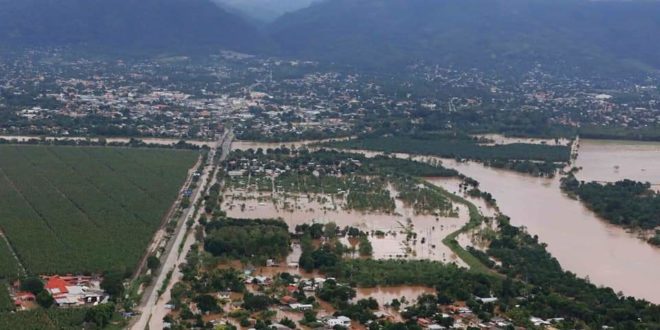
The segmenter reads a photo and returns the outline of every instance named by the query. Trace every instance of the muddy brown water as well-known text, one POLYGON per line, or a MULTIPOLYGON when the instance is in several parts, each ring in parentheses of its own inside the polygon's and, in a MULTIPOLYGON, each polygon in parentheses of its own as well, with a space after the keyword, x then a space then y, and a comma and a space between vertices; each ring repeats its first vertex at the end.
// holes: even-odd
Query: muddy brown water
POLYGON ((644 182, 650 182, 656 190, 660 190, 660 142, 619 141, 605 140, 580 140, 579 155, 574 165, 583 168, 575 175, 581 180, 589 181, 612 182, 625 179, 629 179, 644 182))
POLYGON ((637 236, 602 220, 578 201, 570 198, 561 192, 558 178, 551 179, 537 178, 513 172, 488 168, 476 163, 458 163, 445 159, 445 164, 479 181, 482 190, 490 192, 495 198, 502 213, 511 217, 512 224, 526 227, 531 234, 539 236, 540 241, 547 243, 549 252, 558 259, 563 267, 583 277, 589 277, 590 281, 599 285, 606 285, 624 293, 656 302, 660 302, 660 250, 637 238, 637 236))
MULTIPOLYGON (((538 178, 515 172, 490 168, 474 162, 460 163, 443 158, 443 164, 479 181, 481 189, 491 193, 496 200, 502 213, 511 217, 512 224, 525 227, 533 235, 538 235, 540 241, 546 243, 548 251, 558 259, 563 268, 582 277, 588 277, 592 283, 609 287, 627 294, 660 304, 660 250, 639 239, 637 235, 605 222, 578 201, 570 198, 561 192, 558 177, 552 179, 538 178)), ((577 176, 584 180, 615 181, 626 178, 657 183, 660 179, 660 143, 581 140, 576 165, 584 167, 577 176), (613 171, 618 164, 618 173, 613 171)), ((369 156, 380 154, 376 152, 353 150, 369 156)), ((409 158, 407 154, 395 154, 402 158, 409 158)), ((434 182, 444 187, 451 187, 438 181, 434 182)), ((420 160, 431 157, 415 157, 420 160)))

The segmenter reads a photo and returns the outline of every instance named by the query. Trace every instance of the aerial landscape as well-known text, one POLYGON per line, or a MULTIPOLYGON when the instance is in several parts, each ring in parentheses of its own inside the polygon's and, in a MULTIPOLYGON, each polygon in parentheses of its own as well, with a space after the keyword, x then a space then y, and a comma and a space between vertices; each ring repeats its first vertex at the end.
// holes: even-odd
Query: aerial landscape
POLYGON ((80 329, 355 330, 530 329, 660 329, 660 1, 647 0, 0 0, 0 330, 80 329))

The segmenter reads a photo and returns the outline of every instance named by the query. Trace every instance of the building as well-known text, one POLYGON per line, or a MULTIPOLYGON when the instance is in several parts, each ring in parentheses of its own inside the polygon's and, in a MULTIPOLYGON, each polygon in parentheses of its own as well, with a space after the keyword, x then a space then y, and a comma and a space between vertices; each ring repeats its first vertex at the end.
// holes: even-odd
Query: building
POLYGON ((351 319, 345 316, 337 316, 339 317, 329 319, 326 321, 326 325, 330 327, 340 326, 345 327, 347 328, 351 326, 351 319))
POLYGON ((51 295, 58 306, 70 306, 95 305, 107 302, 109 297, 100 287, 100 280, 85 276, 52 276, 43 278, 46 282, 44 287, 51 295))

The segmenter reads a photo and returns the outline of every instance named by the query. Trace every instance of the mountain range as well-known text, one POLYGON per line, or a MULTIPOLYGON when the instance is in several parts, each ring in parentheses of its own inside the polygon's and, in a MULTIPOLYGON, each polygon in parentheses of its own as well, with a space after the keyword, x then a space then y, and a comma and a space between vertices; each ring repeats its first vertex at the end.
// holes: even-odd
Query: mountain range
MULTIPOLYGON (((0 0, 0 42, 6 46, 42 46, 75 45, 176 52, 194 52, 227 49, 263 54, 302 58, 373 67, 399 66, 421 60, 447 66, 516 69, 540 65, 566 71, 583 70, 606 73, 613 71, 656 72, 660 67, 660 2, 651 0, 612 1, 564 0, 327 0, 313 3, 308 7, 284 14, 270 23, 255 24, 226 6, 236 4, 236 0, 223 0, 225 5, 219 6, 210 0, 0 0)), ((278 9, 278 13, 305 6, 310 0, 297 0, 276 5, 270 0, 249 0, 237 11, 250 12, 249 5, 264 6, 264 10, 278 9)))
POLYGON ((287 55, 367 65, 390 65, 420 59, 447 65, 472 67, 517 66, 538 63, 558 67, 586 67, 617 64, 634 69, 660 69, 660 1, 644 1, 526 0, 330 0, 281 17, 269 27, 270 35, 287 55))
POLYGON ((258 51, 265 39, 256 28, 241 18, 222 9, 208 0, 0 0, 0 43, 17 47, 52 46, 83 46, 87 48, 95 48, 134 51, 177 51, 181 52, 214 50, 218 47, 244 51, 258 51))

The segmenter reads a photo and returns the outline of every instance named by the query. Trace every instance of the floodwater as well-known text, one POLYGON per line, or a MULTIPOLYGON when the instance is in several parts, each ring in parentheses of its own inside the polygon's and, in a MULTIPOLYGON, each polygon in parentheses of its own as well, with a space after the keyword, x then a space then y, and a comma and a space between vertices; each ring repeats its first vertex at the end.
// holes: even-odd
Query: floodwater
POLYGON ((660 277, 660 249, 653 247, 625 230, 607 223, 599 218, 578 201, 568 197, 560 191, 559 177, 552 179, 538 178, 514 172, 489 168, 474 162, 458 163, 452 160, 444 160, 445 165, 479 181, 481 190, 491 193, 496 200, 502 213, 511 217, 512 224, 526 227, 530 234, 539 236, 540 241, 547 243, 549 252, 559 260, 564 269, 572 271, 582 277, 588 277, 592 283, 611 287, 626 294, 646 299, 656 303, 660 303, 660 286, 657 281, 660 277))
MULTIPOLYGON (((343 209, 338 201, 333 203, 330 196, 318 194, 311 197, 297 195, 285 197, 277 195, 274 204, 272 194, 240 191, 225 191, 223 207, 228 216, 239 218, 282 218, 292 232, 298 224, 335 222, 338 227, 352 226, 371 234, 369 238, 373 248, 373 257, 377 259, 426 259, 447 262, 454 262, 460 266, 468 267, 452 251, 441 242, 446 236, 462 227, 469 219, 468 209, 462 205, 453 205, 458 211, 458 217, 448 217, 428 215, 414 215, 414 211, 395 198, 395 213, 366 213, 343 209), (416 239, 406 239, 408 232, 416 234, 416 239), (382 236, 372 235, 377 231, 386 233, 382 236), (326 197, 324 201, 316 197, 326 197), (286 203, 286 208, 281 207, 286 203)), ((347 240, 343 244, 350 245, 347 240)))
MULTIPOLYGON (((568 197, 561 192, 559 178, 538 178, 515 172, 490 168, 474 162, 459 163, 449 159, 442 159, 443 164, 479 181, 481 190, 491 193, 496 200, 501 212, 511 217, 512 224, 525 227, 533 235, 538 235, 540 241, 548 244, 547 250, 561 263, 563 268, 582 277, 588 277, 592 283, 610 287, 625 294, 645 299, 660 304, 660 250, 641 240, 635 235, 602 220, 578 201, 568 197)), ((616 181, 624 177, 656 183, 660 178, 660 143, 596 141, 581 140, 576 165, 584 168, 577 176, 583 180, 616 181), (618 173, 613 172, 615 164, 619 166, 618 173)), ((457 183, 436 181, 435 183, 452 191, 451 187, 457 183)), ((368 151, 352 150, 370 157, 381 153, 368 151)), ((433 157, 417 156, 416 160, 427 161, 433 157)), ((395 154, 401 158, 409 158, 408 154, 395 154)), ((482 212, 486 209, 481 205, 482 212)))
POLYGON ((628 179, 644 182, 650 182, 656 189, 660 189, 660 142, 619 141, 605 140, 580 140, 579 154, 574 166, 583 168, 575 175, 581 180, 590 181, 611 182, 628 179))
POLYGON ((241 140, 236 140, 232 142, 231 149, 234 150, 242 150, 244 151, 250 149, 256 150, 262 148, 264 151, 268 149, 276 149, 284 146, 291 149, 298 148, 312 144, 322 143, 336 141, 341 141, 349 139, 351 137, 347 137, 343 138, 336 138, 316 140, 305 140, 285 142, 261 142, 241 140))
POLYGON ((361 299, 372 298, 376 300, 381 308, 385 305, 390 303, 395 299, 402 301, 406 301, 407 303, 402 303, 402 306, 412 305, 421 294, 435 294, 436 290, 435 289, 422 286, 394 286, 391 287, 360 288, 356 289, 356 297, 354 298, 356 301, 361 299))
POLYGON ((567 145, 571 142, 569 139, 563 138, 557 139, 529 138, 507 137, 503 135, 499 134, 479 134, 473 136, 480 137, 488 139, 494 142, 485 145, 502 145, 518 143, 535 144, 560 145, 567 145))

